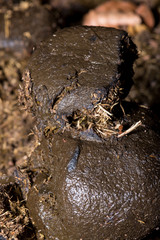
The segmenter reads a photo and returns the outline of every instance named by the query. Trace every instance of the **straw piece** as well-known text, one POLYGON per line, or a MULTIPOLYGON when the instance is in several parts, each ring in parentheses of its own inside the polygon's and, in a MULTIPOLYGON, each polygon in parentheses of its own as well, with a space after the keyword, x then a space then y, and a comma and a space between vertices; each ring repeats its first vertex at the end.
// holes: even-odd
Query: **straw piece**
POLYGON ((118 138, 122 137, 126 135, 134 130, 138 127, 142 125, 142 123, 143 122, 139 121, 138 122, 134 124, 128 129, 124 132, 118 135, 118 138))

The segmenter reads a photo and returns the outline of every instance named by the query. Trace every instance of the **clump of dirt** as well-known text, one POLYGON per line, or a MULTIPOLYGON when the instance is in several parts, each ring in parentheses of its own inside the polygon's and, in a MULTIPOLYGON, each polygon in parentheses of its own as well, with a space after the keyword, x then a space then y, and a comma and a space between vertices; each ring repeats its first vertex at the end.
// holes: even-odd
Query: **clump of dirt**
MULTIPOLYGON (((131 171, 134 175, 140 173, 140 177, 136 178, 134 187, 141 182, 141 176, 147 177, 145 184, 139 185, 139 189, 147 189, 149 196, 153 195, 160 189, 156 187, 156 182, 159 177, 159 155, 157 155, 156 145, 159 141, 159 126, 155 121, 155 116, 143 106, 139 107, 133 104, 127 104, 122 101, 115 102, 109 106, 102 102, 108 95, 105 89, 97 89, 92 96, 92 105, 96 106, 92 110, 88 109, 70 111, 70 115, 65 113, 69 110, 69 103, 66 107, 68 96, 74 91, 80 103, 85 95, 80 98, 81 92, 74 90, 81 88, 80 82, 84 83, 88 77, 83 66, 81 69, 77 68, 79 61, 74 69, 69 69, 70 62, 66 60, 72 56, 63 54, 63 45, 61 54, 65 61, 64 65, 58 67, 60 73, 68 83, 62 89, 56 88, 54 98, 48 92, 48 88, 41 86, 34 92, 35 103, 29 95, 32 88, 32 75, 24 76, 24 80, 28 78, 28 84, 25 90, 25 101, 23 106, 19 108, 18 99, 18 91, 19 85, 22 81, 22 72, 38 43, 52 33, 59 27, 81 24, 82 16, 90 7, 94 7, 102 1, 84 0, 80 1, 68 0, 64 1, 48 0, 23 1, 19 0, 2 0, 0 4, 0 18, 1 22, 0 31, 0 132, 0 233, 0 239, 43 239, 48 235, 61 234, 65 232, 63 228, 59 230, 60 222, 72 222, 74 235, 74 225, 77 220, 73 207, 69 202, 75 195, 69 193, 73 190, 77 189, 82 181, 76 182, 71 174, 83 180, 83 176, 90 176, 93 181, 97 178, 95 184, 101 197, 101 188, 99 184, 99 175, 103 176, 104 170, 111 166, 117 177, 127 179, 126 183, 131 180, 127 177, 132 173, 121 177, 119 171, 128 167, 120 154, 124 153, 124 158, 129 159, 129 166, 137 171, 136 173, 131 171), (37 119, 38 123, 33 132, 33 126, 36 120, 26 110, 26 104, 36 116, 43 117, 37 119), (110 154, 111 145, 108 139, 112 140, 115 149, 121 149, 121 143, 125 146, 119 154, 115 151, 110 154), (52 232, 52 222, 54 230, 57 223, 58 233, 52 232), (143 160, 143 153, 139 153, 140 148, 147 154, 143 160), (32 224, 30 219, 26 201, 31 212, 32 224), (63 194, 67 207, 63 210, 63 194), (73 224, 71 218, 73 213, 76 220, 73 224), (61 191, 61 185, 65 186, 65 191, 61 191), (130 160, 134 162, 134 166, 130 166, 130 160), (64 69, 69 68, 66 76, 64 69), (64 177, 59 179, 57 173, 64 177), (34 222, 38 229, 32 227, 34 222), (94 161, 96 155, 99 162, 94 161), (6 177, 14 175, 14 179, 6 177), (110 155, 115 156, 115 162, 110 155), (64 211, 69 208, 69 214, 64 211), (138 155, 141 160, 137 163, 138 155), (103 143, 103 150, 99 145, 103 143), (57 109, 57 105, 60 112, 56 113, 57 109), (133 149, 133 153, 127 151, 133 149), (146 143, 141 147, 143 141, 146 143), (145 144, 149 146, 146 150, 145 144), (129 143, 125 144, 129 138, 129 143), (90 162, 89 154, 92 158, 90 162), (64 183, 68 181, 68 186, 64 183), (57 216, 61 216, 61 221, 57 216)), ((134 32, 134 40, 138 47, 139 57, 136 63, 134 80, 136 84, 130 92, 129 99, 134 100, 141 104, 151 106, 159 113, 159 29, 158 2, 148 0, 144 1, 156 15, 155 22, 152 32, 148 29, 138 29, 139 33, 134 32)), ((132 211, 136 219, 133 231, 137 229, 142 229, 141 236, 147 235, 148 229, 154 229, 157 224, 152 218, 157 210, 153 209, 158 201, 159 192, 145 211, 149 211, 152 216, 149 221, 140 212, 132 211)), ((120 219, 120 214, 116 219, 111 211, 101 223, 102 231, 120 219)), ((100 71, 98 62, 97 67, 95 82, 102 83, 101 75, 108 69, 100 71)), ((91 185, 85 185, 81 184, 79 189, 88 190, 96 199, 95 190, 91 185)), ((101 39, 93 34, 90 42, 98 42, 97 47, 102 44, 101 39)), ((135 203, 133 191, 129 191, 127 197, 131 203, 135 203)), ((159 239, 157 232, 146 240, 159 239)), ((88 61, 86 51, 80 51, 85 58, 86 63, 88 61)), ((93 68, 86 69, 92 75, 93 68)), ((142 0, 134 0, 139 5, 142 0)), ((120 183, 125 192, 125 184, 120 183)), ((47 75, 48 69, 44 74, 44 80, 47 75)), ((125 228, 132 222, 126 223, 125 228)), ((129 83, 128 92, 132 83, 129 83)), ((56 54, 53 49, 52 55, 56 54)), ((98 60, 96 55, 94 61, 98 60)), ((36 57, 34 63, 36 67, 36 57)), ((138 205, 136 201, 136 210, 138 205)))
POLYGON ((158 143, 160 139, 157 129, 158 123, 151 118, 151 112, 135 104, 122 101, 127 95, 131 87, 133 72, 132 67, 137 55, 136 47, 124 31, 109 28, 89 27, 71 27, 57 32, 37 49, 33 55, 23 77, 25 84, 21 92, 21 100, 25 107, 35 115, 36 121, 35 135, 37 136, 37 145, 29 160, 29 170, 37 173, 31 178, 32 184, 29 190, 27 202, 31 217, 36 226, 46 238, 56 238, 64 240, 71 239, 128 239, 140 239, 158 226, 160 214, 157 210, 160 198, 159 189, 160 160, 158 143))
MULTIPOLYGON (((24 80, 26 84, 22 96, 23 101, 25 106, 35 113, 38 122, 37 127, 39 129, 43 128, 43 131, 63 131, 64 127, 70 126, 76 129, 84 128, 87 129, 92 125, 93 129, 100 131, 99 127, 103 128, 105 123, 109 123, 112 118, 112 113, 114 109, 128 93, 131 87, 133 74, 132 65, 137 56, 137 52, 134 44, 124 31, 118 31, 114 29, 98 28, 77 27, 65 29, 60 31, 46 42, 43 43, 33 56, 31 63, 28 67, 32 69, 24 74, 24 80), (77 48, 75 48, 69 37, 71 36, 74 31, 74 38, 77 39, 77 48), (85 56, 80 58, 78 52, 84 50, 85 56), (63 48, 61 50, 62 42, 58 40, 64 38, 63 48), (47 69, 49 64, 53 64, 48 73, 47 69), (48 61, 44 65, 44 58, 46 58, 46 52, 48 61), (127 56, 129 56, 130 61, 126 61, 127 56), (102 38, 102 31, 106 34, 102 38), (56 48, 51 47, 56 43, 56 48), (102 125, 102 114, 104 122, 102 125), (67 54, 70 48, 70 55, 67 54), (98 49, 97 55, 94 53, 98 49), (36 57, 38 53, 41 57, 36 57), (65 56, 61 59, 61 54, 65 56), (52 75, 52 81, 49 80, 52 75), (57 59, 59 55, 59 62, 57 59), (58 51, 62 51, 60 54, 58 51), (44 72, 44 78, 42 75, 44 72)), ((113 129, 108 129, 109 131, 113 133, 113 129)))

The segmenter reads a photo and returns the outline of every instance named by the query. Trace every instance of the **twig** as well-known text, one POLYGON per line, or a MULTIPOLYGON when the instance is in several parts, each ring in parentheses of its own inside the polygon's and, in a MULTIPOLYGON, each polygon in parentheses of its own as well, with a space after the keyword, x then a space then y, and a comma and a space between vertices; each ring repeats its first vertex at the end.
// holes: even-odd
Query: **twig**
POLYGON ((140 105, 138 106, 145 109, 149 109, 149 107, 144 105, 140 105))
MULTIPOLYGON (((113 116, 114 115, 105 109, 100 105, 98 106, 100 110, 102 110, 109 118, 109 116, 113 116)), ((99 110, 98 111, 99 113, 99 110)))
POLYGON ((126 135, 134 130, 138 127, 142 125, 142 123, 143 122, 139 121, 138 122, 134 124, 128 129, 124 132, 118 135, 118 138, 122 137, 126 135))
POLYGON ((125 115, 125 111, 123 107, 121 102, 120 101, 120 106, 122 110, 124 117, 125 115))

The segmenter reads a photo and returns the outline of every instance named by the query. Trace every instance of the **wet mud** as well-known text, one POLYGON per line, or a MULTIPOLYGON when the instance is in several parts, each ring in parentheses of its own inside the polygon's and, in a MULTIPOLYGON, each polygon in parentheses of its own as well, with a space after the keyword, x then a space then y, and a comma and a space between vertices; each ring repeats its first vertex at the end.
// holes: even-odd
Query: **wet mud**
POLYGON ((71 28, 66 28, 56 33, 47 41, 41 44, 33 56, 28 66, 29 70, 24 73, 24 80, 26 84, 25 90, 22 96, 24 103, 37 117, 37 128, 43 130, 49 126, 57 129, 63 130, 67 123, 72 125, 74 118, 74 113, 77 117, 82 117, 90 114, 93 115, 94 109, 101 103, 107 104, 106 108, 110 111, 127 95, 132 85, 132 80, 133 72, 132 68, 133 62, 137 57, 137 51, 135 46, 128 36, 126 32, 113 29, 89 27, 75 27, 71 28))
POLYGON ((31 185, 27 191, 27 205, 32 220, 39 234, 44 235, 46 239, 67 240, 92 239, 96 240, 111 239, 142 239, 160 224, 160 212, 159 208, 160 196, 160 159, 159 144, 160 138, 158 130, 159 123, 153 117, 153 113, 146 109, 135 104, 122 101, 127 95, 131 87, 133 74, 132 65, 137 56, 137 49, 125 31, 104 28, 84 27, 76 27, 62 30, 54 34, 52 38, 42 44, 35 52, 23 77, 25 85, 21 95, 21 100, 24 106, 35 116, 36 122, 35 133, 38 140, 36 149, 32 154, 29 161, 29 171, 35 174, 30 177, 31 185), (124 134, 127 129, 141 120, 140 127, 121 137, 121 130, 124 134))
MULTIPOLYGON (((102 143, 91 142, 87 141, 80 141, 76 139, 71 139, 65 134, 61 136, 56 135, 50 140, 43 139, 41 144, 33 155, 30 164, 43 170, 43 173, 39 173, 35 182, 29 193, 28 202, 28 207, 34 223, 44 234, 49 239, 79 239, 140 239, 146 235, 150 230, 155 228, 159 223, 159 203, 160 199, 159 192, 159 181, 160 165, 158 152, 159 148, 157 142, 159 142, 159 138, 151 128, 146 134, 146 125, 129 136, 119 140, 115 138, 109 139, 102 143)), ((132 122, 135 116, 132 115, 132 122)))

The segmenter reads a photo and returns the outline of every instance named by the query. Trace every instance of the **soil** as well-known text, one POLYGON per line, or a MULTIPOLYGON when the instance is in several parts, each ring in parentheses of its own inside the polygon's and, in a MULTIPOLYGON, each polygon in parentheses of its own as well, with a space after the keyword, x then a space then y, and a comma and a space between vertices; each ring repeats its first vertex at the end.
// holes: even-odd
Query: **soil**
MULTIPOLYGON (((118 223, 120 215, 116 218, 110 213, 104 223, 101 214, 96 213, 95 219, 91 201, 87 203, 93 217, 91 222, 87 221, 88 215, 82 214, 84 205, 76 211, 77 203, 71 205, 74 201, 72 191, 80 185, 82 189, 88 193, 92 192, 95 197, 102 192, 102 187, 99 183, 99 174, 105 181, 109 181, 104 172, 111 175, 108 165, 118 173, 117 178, 110 177, 110 186, 121 179, 121 174, 126 173, 125 178, 130 182, 128 175, 133 173, 133 188, 138 197, 141 206, 145 206, 144 212, 138 210, 136 206, 136 195, 129 194, 127 205, 128 212, 131 214, 131 205, 135 206, 136 223, 130 214, 125 226, 129 226, 129 232, 122 231, 124 222, 120 223, 122 236, 128 233, 128 239, 141 239, 152 230, 156 230, 145 239, 150 240, 160 240, 158 213, 159 194, 158 190, 159 174, 158 148, 159 140, 159 84, 159 46, 160 42, 159 35, 159 4, 155 1, 146 1, 148 5, 152 7, 156 20, 156 24, 152 30, 147 29, 143 32, 137 33, 132 37, 138 48, 139 57, 134 67, 135 74, 134 79, 135 84, 127 99, 136 101, 141 107, 123 102, 122 106, 126 111, 127 119, 123 118, 123 108, 115 108, 114 113, 118 111, 124 131, 130 126, 144 117, 146 120, 144 124, 131 134, 123 137, 118 140, 113 136, 112 145, 120 151, 111 153, 110 141, 103 139, 101 134, 91 130, 86 134, 85 128, 88 127, 79 112, 67 119, 73 122, 72 126, 74 134, 70 134, 70 130, 66 129, 66 133, 58 133, 59 129, 43 127, 47 118, 42 121, 39 129, 33 129, 35 122, 34 116, 26 110, 24 106, 18 104, 19 86, 22 82, 22 74, 32 55, 40 42, 59 28, 78 24, 90 7, 95 7, 90 5, 81 8, 75 8, 72 4, 69 11, 53 8, 53 1, 1 1, 0 18, 2 23, 0 27, 0 117, 0 186, 1 190, 0 199, 0 239, 50 239, 46 236, 57 235, 60 239, 63 232, 74 239, 77 234, 84 233, 88 237, 88 227, 92 224, 96 226, 98 220, 101 229, 107 226, 110 233, 114 232, 119 236, 119 229, 114 227, 114 222, 118 223), (66 232, 57 217, 57 208, 65 222, 71 223, 73 218, 77 221, 72 224, 72 228, 66 232), (78 216, 82 216, 82 220, 86 221, 86 228, 77 233, 76 229, 82 222, 78 216), (124 143, 127 150, 123 157, 118 158, 118 164, 112 156, 113 153, 116 159, 122 153, 124 143), (33 208, 32 199, 46 209, 40 212, 40 208, 33 208), (57 148, 55 142, 61 146, 62 152, 52 150, 57 148), (139 189, 145 190, 145 195, 138 196, 139 189), (84 131, 76 130, 78 120, 82 121, 79 128, 84 131), (61 231, 51 230, 54 223, 61 231), (91 176, 91 183, 85 186, 82 180, 88 184, 88 176, 91 176), (126 170, 126 157, 131 167, 126 170), (56 168, 64 178, 58 177, 56 168), (54 215, 53 223, 50 219, 50 214, 54 215), (56 154, 54 165, 51 159, 56 154), (40 132, 41 126, 44 130, 44 135, 40 132), (78 14, 76 17, 74 10, 78 9, 78 14), (90 157, 86 156, 86 151, 90 152, 90 157), (152 107, 153 112, 145 109, 152 107), (79 176, 79 182, 73 180, 79 176), (49 164, 46 158, 47 153, 49 157, 49 164), (44 149, 43 153, 41 147, 43 142, 44 149), (57 206, 57 195, 60 200, 57 206), (68 185, 65 185, 66 179, 68 179, 68 185), (92 180, 97 189, 92 185, 92 180), (101 160, 108 158, 106 162, 101 160), (138 162, 139 157, 143 161, 138 162), (143 152, 147 153, 145 158, 143 152), (140 201, 144 200, 145 205, 140 201), (82 137, 79 132, 83 132, 82 137), (84 161, 87 157, 88 162, 84 161), (63 158, 64 162, 60 165, 63 158), (48 216, 43 215, 47 212, 48 216), (94 164, 91 159, 95 160, 94 164), (39 217, 35 217, 39 213, 39 217)), ((77 74, 82 79, 84 72, 68 71, 68 82, 77 82, 77 74)), ((120 180, 119 185, 126 193, 129 187, 120 180)), ((115 196, 123 202, 119 194, 118 185, 115 196)), ((94 201, 96 209, 104 210, 103 200, 100 209, 94 201)), ((95 229, 101 238, 105 233, 95 229)), ((124 220, 126 215, 124 207, 121 212, 124 220)), ((113 196, 109 189, 103 189, 105 194, 109 192, 113 196)), ((103 90, 99 97, 107 93, 103 90)), ((85 239, 94 239, 95 235, 90 237, 85 239)), ((46 94, 46 87, 41 92, 46 94)), ((62 103, 60 110, 65 110, 62 103)), ((121 131, 120 125, 118 129, 120 135, 121 131)), ((85 199, 82 195, 82 204, 85 199)), ((40 105, 39 112, 43 110, 40 105)), ((28 98, 28 104, 32 104, 28 98)), ((113 207, 116 213, 116 206, 113 207)), ((61 121, 62 126, 65 122, 61 121)), ((57 91, 57 95, 61 92, 57 91)))

